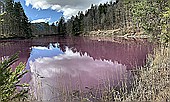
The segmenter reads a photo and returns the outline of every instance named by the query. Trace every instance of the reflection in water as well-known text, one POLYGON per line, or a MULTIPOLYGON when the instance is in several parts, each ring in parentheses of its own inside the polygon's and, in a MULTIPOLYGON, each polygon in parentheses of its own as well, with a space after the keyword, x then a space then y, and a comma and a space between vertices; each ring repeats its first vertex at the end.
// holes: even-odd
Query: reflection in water
POLYGON ((145 63, 146 55, 152 51, 153 45, 149 43, 144 40, 134 41, 121 40, 121 44, 119 41, 113 42, 112 43, 113 39, 110 39, 110 41, 102 41, 92 40, 88 38, 80 37, 68 37, 64 38, 56 37, 47 37, 43 38, 37 38, 26 40, 8 40, 0 41, 0 57, 6 56, 10 56, 19 51, 20 52, 19 57, 19 61, 13 65, 14 69, 19 62, 27 62, 27 69, 30 69, 31 72, 26 76, 24 77, 23 81, 29 82, 31 80, 35 95, 39 99, 48 100, 58 96, 57 92, 61 89, 66 88, 63 90, 79 89, 83 89, 87 86, 90 87, 95 86, 102 83, 107 80, 113 80, 112 84, 116 84, 118 80, 123 79, 122 75, 126 73, 126 71, 136 66, 141 66, 145 63))
POLYGON ((31 61, 35 61, 35 59, 43 57, 51 57, 56 56, 63 53, 58 47, 55 47, 59 45, 57 44, 50 44, 49 47, 40 47, 42 46, 36 47, 32 47, 32 52, 31 50, 30 56, 28 60, 28 63, 31 59, 31 61))
POLYGON ((116 62, 113 62, 105 60, 93 60, 93 57, 87 56, 86 52, 82 57, 79 52, 74 52, 70 49, 67 46, 64 53, 57 47, 55 48, 51 45, 49 49, 48 49, 44 47, 33 47, 32 50, 31 55, 29 59, 29 64, 32 75, 32 80, 31 82, 33 86, 35 91, 35 95, 40 96, 42 96, 41 98, 39 97, 39 99, 46 100, 48 100, 56 98, 57 96, 58 89, 61 89, 61 85, 71 90, 77 89, 81 89, 81 90, 87 87, 97 86, 98 84, 102 84, 103 81, 108 79, 113 80, 115 84, 118 80, 122 79, 122 75, 126 73, 126 66, 123 65, 116 62), (41 81, 41 86, 38 83, 38 81, 41 81), (42 55, 38 57, 37 56, 37 55, 42 55), (37 87, 41 87, 41 88, 37 88, 37 87), (52 53, 55 52, 57 53, 52 53))
POLYGON ((20 63, 21 62, 25 63, 25 61, 26 63, 29 56, 30 48, 29 50, 30 46, 29 48, 30 44, 30 42, 25 40, 19 41, 12 41, 8 40, 10 41, 0 41, 0 58, 5 56, 7 57, 11 56, 16 53, 19 52, 19 59, 20 57, 19 61, 18 61, 13 65, 12 66, 14 67, 20 63))

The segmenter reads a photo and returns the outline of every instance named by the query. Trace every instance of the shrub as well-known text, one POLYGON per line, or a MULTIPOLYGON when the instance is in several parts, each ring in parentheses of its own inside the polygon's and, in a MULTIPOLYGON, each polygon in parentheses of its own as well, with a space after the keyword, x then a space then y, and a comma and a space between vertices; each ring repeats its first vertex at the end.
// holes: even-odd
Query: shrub
POLYGON ((5 58, 4 60, 0 61, 0 101, 4 102, 13 101, 24 101, 27 97, 28 89, 28 85, 26 84, 22 84, 20 83, 21 79, 21 78, 28 72, 23 69, 25 69, 25 65, 22 63, 21 63, 16 67, 14 71, 12 71, 12 68, 10 66, 17 61, 18 57, 18 54, 15 54, 9 58, 5 58))

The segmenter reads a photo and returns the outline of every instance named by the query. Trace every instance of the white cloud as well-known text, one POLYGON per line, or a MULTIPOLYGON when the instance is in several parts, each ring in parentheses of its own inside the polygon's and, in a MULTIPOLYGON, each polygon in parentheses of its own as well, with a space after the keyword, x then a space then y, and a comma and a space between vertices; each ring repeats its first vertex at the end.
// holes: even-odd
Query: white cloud
MULTIPOLYGON (((31 5, 34 7, 32 8, 41 9, 50 9, 55 10, 59 12, 63 12, 64 17, 68 18, 69 17, 73 15, 75 15, 79 12, 77 11, 84 11, 90 7, 92 3, 93 4, 105 3, 106 2, 111 1, 111 0, 70 0, 72 1, 68 0, 26 0, 26 5, 29 6, 27 5, 31 5)), ((112 0, 113 1, 114 1, 116 0, 112 0)))
MULTIPOLYGON (((87 53, 82 56, 79 52, 74 52, 66 46, 66 51, 63 53, 59 53, 62 51, 58 48, 54 48, 51 44, 47 47, 32 47, 32 50, 29 59, 27 63, 27 68, 30 68, 31 74, 31 82, 30 82, 33 87, 33 92, 35 92, 35 97, 40 96, 41 94, 41 99, 45 102, 54 98, 54 97, 58 97, 58 94, 54 94, 53 92, 57 93, 63 84, 64 87, 61 88, 67 88, 72 90, 80 88, 83 89, 86 87, 89 87, 97 85, 103 84, 105 80, 108 81, 108 79, 113 80, 115 81, 109 81, 115 83, 115 85, 118 80, 122 80, 126 72, 126 66, 119 63, 115 61, 115 62, 110 61, 106 60, 99 60, 97 59, 95 60, 91 57, 87 55, 87 53), (41 82, 41 88, 39 88, 39 82, 41 82)), ((55 46, 58 46, 58 43, 56 43, 55 46)))
POLYGON ((61 6, 59 5, 54 5, 50 8, 53 10, 57 10, 61 9, 61 6))
POLYGON ((48 22, 52 19, 50 18, 46 18, 44 19, 39 19, 31 21, 31 23, 37 23, 44 22, 48 22))

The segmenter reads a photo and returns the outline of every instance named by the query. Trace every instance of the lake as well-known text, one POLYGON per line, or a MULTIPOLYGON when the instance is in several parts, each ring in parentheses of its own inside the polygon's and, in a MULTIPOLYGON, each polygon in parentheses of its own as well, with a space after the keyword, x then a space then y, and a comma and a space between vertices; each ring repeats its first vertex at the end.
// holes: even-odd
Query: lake
POLYGON ((13 68, 21 62, 26 63, 26 69, 30 71, 23 79, 22 82, 26 82, 30 84, 31 88, 31 91, 38 100, 42 100, 46 101, 47 100, 51 102, 55 101, 59 96, 59 92, 63 92, 67 93, 67 91, 80 90, 85 90, 88 88, 103 86, 109 81, 109 85, 114 85, 118 84, 120 80, 126 79, 130 80, 131 74, 129 71, 136 67, 143 66, 146 62, 146 58, 149 53, 153 53, 153 47, 152 43, 147 42, 146 39, 127 39, 117 38, 95 37, 61 37, 54 36, 50 37, 35 38, 26 40, 0 40, 0 57, 6 56, 6 57, 10 56, 19 51, 19 60, 12 66, 13 68))

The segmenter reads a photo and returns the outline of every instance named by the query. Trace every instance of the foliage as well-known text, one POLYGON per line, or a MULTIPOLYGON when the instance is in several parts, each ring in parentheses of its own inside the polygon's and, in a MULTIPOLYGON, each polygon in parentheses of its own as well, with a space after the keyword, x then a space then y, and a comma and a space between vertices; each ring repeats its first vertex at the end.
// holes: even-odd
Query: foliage
POLYGON ((15 29, 14 29, 17 34, 15 35, 19 37, 23 37, 27 38, 31 37, 31 28, 28 26, 30 26, 28 22, 28 19, 24 12, 24 11, 20 2, 15 2, 14 5, 14 11, 15 9, 14 16, 15 20, 14 25, 19 28, 15 29))
MULTIPOLYGON (((70 35, 78 35, 86 33, 91 31, 98 30, 105 30, 114 29, 114 27, 122 20, 118 19, 122 17, 119 16, 123 16, 125 15, 114 16, 120 12, 115 11, 116 7, 117 9, 116 5, 119 5, 115 2, 112 2, 108 3, 100 4, 99 6, 95 5, 92 4, 90 9, 86 10, 84 14, 82 11, 79 11, 77 15, 71 17, 71 19, 68 19, 67 22, 65 22, 66 27, 65 32, 70 35), (116 21, 118 22, 115 22, 116 21)), ((61 28, 61 25, 58 25, 59 28, 57 29, 61 28)), ((60 22, 61 18, 59 21, 60 22)))
POLYGON ((1 8, 0 9, 0 14, 2 11, 3 16, 0 16, 1 20, 1 22, 3 18, 3 22, 0 23, 0 34, 1 34, 0 38, 16 37, 27 38, 31 37, 32 36, 31 33, 30 22, 29 24, 28 19, 22 7, 20 2, 14 2, 14 0, 2 0, 1 4, 0 2, 0 7, 3 7, 1 8))
POLYGON ((28 22, 28 18, 27 18, 21 5, 20 2, 15 2, 12 0, 4 0, 6 9, 6 13, 7 14, 3 15, 3 19, 2 21, 2 16, 0 16, 2 22, 0 24, 0 32, 3 36, 12 37, 21 37, 28 38, 32 36, 31 32, 35 33, 32 35, 41 34, 61 34, 78 35, 87 33, 91 31, 110 30, 117 29, 121 29, 120 33, 130 35, 143 34, 143 32, 148 35, 155 39, 157 39, 162 42, 168 42, 170 38, 169 29, 170 31, 170 1, 168 0, 116 0, 116 2, 112 2, 112 1, 103 4, 97 5, 91 5, 91 8, 85 11, 85 13, 84 14, 81 10, 76 16, 72 16, 70 20, 69 18, 66 22, 64 17, 61 17, 57 24, 57 26, 53 25, 49 25, 48 23, 44 23, 31 24, 28 22), (32 29, 33 31, 30 30, 32 29))
POLYGON ((97 6, 98 5, 91 5, 90 9, 86 10, 85 14, 79 12, 76 16, 71 17, 66 24, 66 31, 68 34, 77 35, 87 33, 91 31, 98 30, 104 30, 121 29, 122 33, 122 34, 126 33, 129 35, 143 34, 148 35, 152 38, 162 42, 168 42, 170 38, 169 30, 170 30, 170 1, 168 0, 116 0, 116 2, 113 2, 101 4, 97 6))
POLYGON ((167 3, 168 7, 165 7, 165 10, 161 15, 163 19, 162 22, 162 31, 161 36, 162 40, 161 38, 162 42, 166 43, 170 41, 170 1, 167 3))
POLYGON ((64 17, 61 17, 58 24, 58 33, 61 34, 66 34, 66 30, 65 19, 64 17))
MULTIPOLYGON (((147 34, 151 36, 152 38, 157 39, 163 42, 167 42, 168 41, 170 37, 170 32, 169 34, 170 28, 169 29, 170 13, 170 7, 169 0, 134 0, 130 3, 133 3, 131 9, 132 9, 133 19, 134 21, 139 23, 139 24, 145 32, 147 34)), ((128 0, 127 0, 125 1, 130 1, 128 0)))
POLYGON ((28 72, 23 69, 25 69, 25 65, 22 63, 21 63, 16 67, 14 71, 12 71, 12 68, 10 66, 17 61, 18 55, 16 54, 12 56, 8 59, 5 59, 0 62, 0 76, 1 74, 0 79, 0 101, 4 102, 13 101, 24 101, 27 97, 28 89, 28 85, 26 84, 22 84, 20 83, 21 79, 21 78, 28 72))
MULTIPOLYGON (((121 29, 122 30, 118 33, 121 34, 126 34, 130 35, 143 34, 143 32, 148 35, 155 39, 161 40, 164 42, 169 39, 169 18, 170 20, 169 0, 116 0, 116 2, 111 2, 98 5, 93 5, 92 3, 91 8, 90 8, 83 13, 82 11, 79 11, 77 15, 73 16, 65 22, 65 18, 63 17, 62 16, 58 22, 56 29, 58 27, 56 34, 61 34, 78 35, 87 33, 92 31, 109 30, 117 29, 121 29)), ((50 29, 48 32, 51 33, 50 29)), ((48 24, 49 28, 51 27, 48 24)), ((43 30, 46 31, 46 29, 43 30)))
POLYGON ((83 26, 84 28, 83 24, 83 20, 84 16, 83 12, 79 12, 77 17, 77 14, 75 18, 74 17, 73 25, 72 32, 74 35, 78 35, 82 33, 83 31, 83 26))

